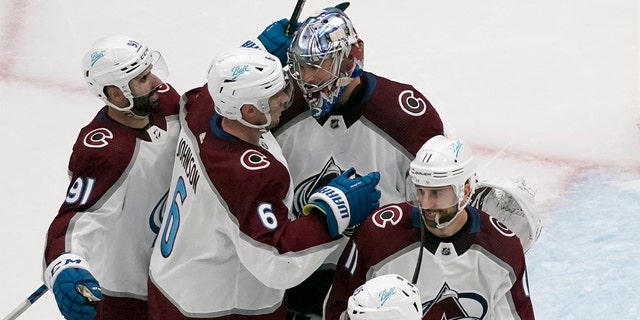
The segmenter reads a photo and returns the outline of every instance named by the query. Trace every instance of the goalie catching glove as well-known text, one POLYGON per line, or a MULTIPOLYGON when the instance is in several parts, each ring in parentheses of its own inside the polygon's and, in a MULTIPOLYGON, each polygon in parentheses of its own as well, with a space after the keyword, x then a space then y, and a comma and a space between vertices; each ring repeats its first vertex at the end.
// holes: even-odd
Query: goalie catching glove
POLYGON ((96 315, 95 305, 94 302, 99 301, 103 298, 99 283, 93 276, 89 270, 88 264, 85 260, 78 256, 73 254, 65 253, 52 262, 47 268, 45 272, 45 283, 52 291, 61 314, 67 319, 78 320, 87 320, 94 319, 96 315))
POLYGON ((335 237, 341 234, 348 228, 356 226, 370 214, 375 208, 379 207, 380 191, 375 188, 381 178, 379 172, 373 172, 361 177, 349 178, 356 172, 354 168, 350 168, 340 176, 335 178, 326 186, 313 193, 310 197, 308 204, 303 207, 303 214, 308 216, 314 208, 320 210, 326 215, 327 219, 328 230, 331 236, 335 237))

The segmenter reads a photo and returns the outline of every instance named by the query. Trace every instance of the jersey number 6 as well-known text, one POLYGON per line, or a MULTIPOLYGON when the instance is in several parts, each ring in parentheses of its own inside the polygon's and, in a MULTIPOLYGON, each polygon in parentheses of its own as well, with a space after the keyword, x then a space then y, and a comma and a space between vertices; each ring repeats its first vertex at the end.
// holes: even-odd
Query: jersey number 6
POLYGON ((185 187, 185 183, 181 175, 176 184, 176 188, 173 196, 169 213, 166 219, 160 240, 160 249, 163 257, 167 258, 172 253, 177 232, 179 228, 180 220, 180 207, 184 202, 187 197, 187 192, 185 187))

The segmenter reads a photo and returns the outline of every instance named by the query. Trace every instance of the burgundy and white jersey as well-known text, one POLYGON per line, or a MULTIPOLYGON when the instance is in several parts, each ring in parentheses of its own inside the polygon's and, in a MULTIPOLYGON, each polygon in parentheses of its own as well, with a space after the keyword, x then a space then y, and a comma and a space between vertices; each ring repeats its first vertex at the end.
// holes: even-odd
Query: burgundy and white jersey
POLYGON ((437 112, 424 95, 410 85, 398 83, 366 72, 361 76, 362 84, 352 95, 351 99, 345 106, 336 106, 326 118, 319 121, 312 117, 309 108, 304 100, 298 97, 290 108, 283 112, 280 127, 273 132, 281 147, 287 160, 295 187, 294 202, 294 211, 299 212, 315 189, 324 185, 351 167, 355 167, 358 173, 380 172, 381 180, 377 187, 381 192, 380 204, 384 204, 404 201, 406 181, 409 165, 418 150, 429 138, 443 133, 443 124, 437 112))
MULTIPOLYGON (((352 166, 361 174, 376 171, 380 172, 381 179, 377 187, 381 192, 380 205, 404 201, 409 166, 419 148, 430 138, 445 133, 440 116, 424 95, 412 86, 387 79, 365 71, 360 77, 361 82, 344 105, 336 105, 325 118, 317 120, 311 116, 311 111, 299 92, 292 106, 282 113, 280 126, 273 131, 289 164, 289 168, 295 187, 293 207, 294 212, 299 212, 313 191, 325 185, 352 166)), ((333 271, 345 242, 326 260, 321 270, 291 292, 289 308, 297 312, 321 313, 323 300, 330 285, 333 271), (304 294, 306 298, 296 299, 304 294)))
POLYGON ((110 118, 107 114, 108 107, 102 108, 91 122, 81 130, 74 145, 68 166, 70 182, 66 197, 48 231, 44 257, 46 265, 64 252, 70 252, 86 259, 94 276, 99 282, 108 301, 112 297, 132 298, 146 300, 148 269, 152 246, 159 227, 159 221, 168 191, 179 129, 179 95, 170 85, 163 85, 159 92, 160 105, 150 113, 150 125, 144 129, 134 129, 123 126, 110 118))
POLYGON ((535 319, 529 292, 524 254, 521 244, 516 235, 493 217, 471 206, 467 206, 468 219, 461 231, 449 238, 439 238, 426 231, 424 248, 420 242, 420 221, 418 210, 405 202, 382 207, 370 215, 355 232, 339 260, 333 284, 325 305, 325 319, 340 319, 347 307, 348 298, 357 288, 368 280, 380 275, 394 273, 411 280, 416 270, 420 250, 423 251, 416 285, 420 290, 424 320, 459 319, 535 319))
POLYGON ((337 246, 339 241, 331 238, 327 230, 324 216, 314 215, 295 219, 291 211, 292 185, 286 161, 279 146, 271 133, 264 133, 258 147, 237 138, 221 130, 221 117, 214 113, 212 100, 205 86, 186 93, 186 118, 181 118, 182 126, 177 149, 168 206, 152 256, 150 269, 149 304, 151 319, 184 319, 188 318, 235 319, 239 315, 262 319, 285 319, 283 299, 285 289, 295 286, 311 274, 337 246))

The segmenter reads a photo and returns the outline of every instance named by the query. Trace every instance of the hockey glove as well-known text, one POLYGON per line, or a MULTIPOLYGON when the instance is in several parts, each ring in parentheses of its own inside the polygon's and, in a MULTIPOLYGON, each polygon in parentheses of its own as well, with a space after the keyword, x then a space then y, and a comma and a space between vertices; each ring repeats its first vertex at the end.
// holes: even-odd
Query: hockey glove
MULTIPOLYGON (((241 47, 252 47, 265 50, 279 58, 279 59, 284 67, 287 63, 287 52, 293 36, 293 32, 290 36, 285 35, 285 31, 289 22, 289 19, 284 18, 269 25, 257 38, 260 43, 256 43, 250 40, 245 42, 241 47)), ((296 29, 301 25, 298 22, 296 29)))
POLYGON ((76 255, 70 254, 63 254, 50 264, 45 272, 45 282, 49 288, 51 288, 61 314, 67 319, 76 320, 88 320, 93 319, 96 315, 94 301, 100 301, 103 297, 98 281, 93 276, 88 269, 88 265, 85 260, 76 255))
POLYGON ((381 178, 379 172, 372 172, 362 177, 348 178, 355 173, 355 168, 350 168, 340 176, 335 178, 326 186, 315 192, 310 196, 309 203, 303 207, 303 214, 308 215, 314 207, 326 214, 329 233, 333 238, 341 234, 348 228, 356 226, 370 214, 374 208, 379 207, 380 191, 375 188, 381 178))

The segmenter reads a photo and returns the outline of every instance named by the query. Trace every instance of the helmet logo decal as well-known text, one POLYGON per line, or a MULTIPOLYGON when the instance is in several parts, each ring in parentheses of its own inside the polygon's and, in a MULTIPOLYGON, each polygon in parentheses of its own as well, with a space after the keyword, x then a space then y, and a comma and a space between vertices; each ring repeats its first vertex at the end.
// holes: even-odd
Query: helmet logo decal
POLYGON ((105 51, 107 50, 101 50, 99 51, 93 52, 91 55, 91 60, 90 67, 93 67, 96 62, 101 58, 105 56, 105 51))
POLYGON ((427 109, 427 105, 422 98, 415 96, 414 91, 410 90, 405 90, 399 94, 398 101, 403 111, 412 116, 420 116, 424 114, 427 109))
POLYGON ((249 149, 242 154, 240 161, 243 167, 249 170, 257 170, 265 168, 270 165, 270 161, 268 161, 266 156, 259 152, 253 149, 249 149))
POLYGON ((462 144, 460 140, 457 140, 451 144, 451 148, 455 155, 456 160, 457 159, 459 155, 460 149, 461 151, 462 144))
POLYGON ((385 209, 380 211, 374 212, 371 219, 376 226, 380 228, 384 228, 388 226, 386 224, 397 225, 402 218, 402 211, 400 207, 395 205, 392 205, 385 209))
POLYGON ((390 297, 394 296, 397 292, 395 287, 387 289, 386 289, 379 293, 380 302, 380 306, 382 307, 390 297))
POLYGON ((109 144, 108 139, 113 139, 113 133, 109 130, 105 128, 99 128, 91 131, 84 137, 83 141, 84 145, 90 148, 100 148, 104 147, 109 144))
POLYGON ((132 40, 129 40, 127 43, 128 46, 133 46, 131 47, 139 48, 140 44, 136 41, 132 40))
POLYGON ((244 65, 242 66, 234 66, 231 71, 232 71, 232 80, 235 80, 241 75, 248 72, 249 71, 249 67, 248 65, 244 65))

